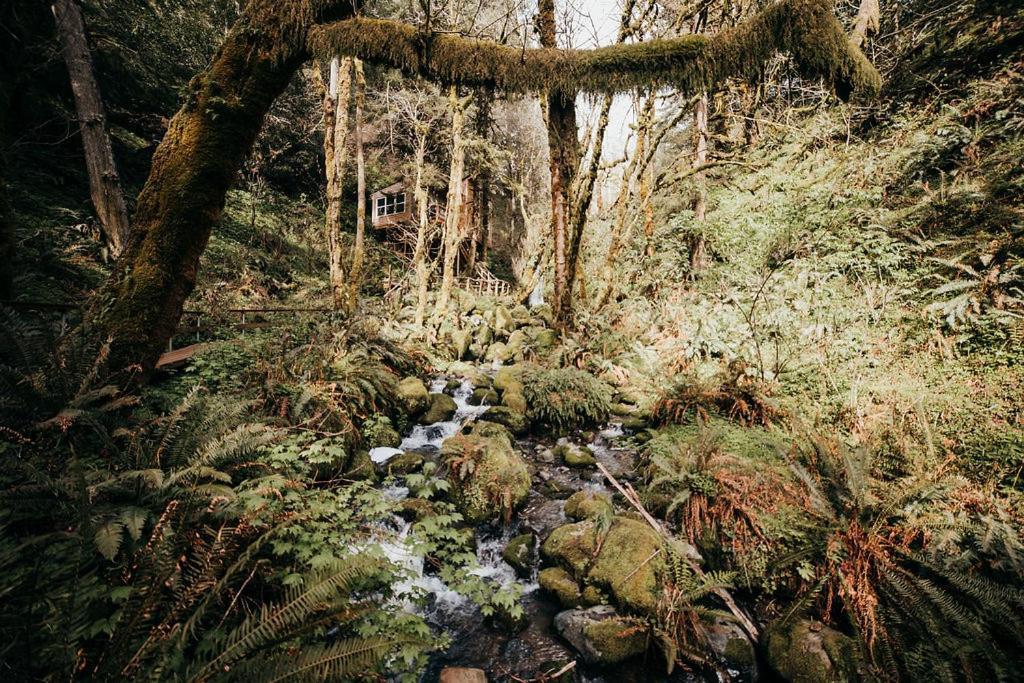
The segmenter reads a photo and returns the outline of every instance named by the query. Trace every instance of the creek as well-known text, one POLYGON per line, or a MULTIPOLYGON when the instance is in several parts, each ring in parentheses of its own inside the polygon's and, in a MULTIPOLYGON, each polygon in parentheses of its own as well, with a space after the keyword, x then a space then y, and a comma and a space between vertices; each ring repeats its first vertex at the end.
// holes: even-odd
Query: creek
MULTIPOLYGON (((418 589, 428 596, 427 608, 418 608, 429 624, 449 635, 451 646, 433 657, 422 680, 435 682, 444 667, 467 667, 485 670, 490 681, 525 681, 539 679, 543 673, 556 671, 565 663, 577 660, 575 674, 562 679, 593 683, 625 681, 698 681, 703 679, 681 672, 666 678, 660 654, 648 653, 649 661, 635 660, 613 667, 589 667, 555 629, 554 618, 563 609, 556 598, 538 586, 539 554, 535 547, 528 577, 521 576, 501 558, 504 547, 516 536, 531 532, 540 543, 555 528, 573 521, 564 514, 565 500, 574 492, 586 489, 612 495, 601 473, 594 466, 582 469, 565 467, 553 454, 554 439, 538 435, 516 439, 516 447, 529 465, 532 486, 526 502, 508 524, 490 523, 476 527, 476 553, 479 567, 471 571, 503 587, 519 582, 526 627, 516 632, 493 625, 469 599, 453 591, 441 579, 424 570, 424 560, 404 544, 412 524, 396 516, 394 520, 396 535, 380 544, 390 560, 407 569, 410 578, 396 592, 418 589)), ((435 462, 443 442, 461 431, 466 425, 486 415, 487 405, 471 405, 474 384, 464 379, 451 393, 457 408, 450 420, 413 426, 398 448, 378 447, 370 451, 371 459, 380 467, 401 453, 416 452, 435 462)), ((617 438, 624 435, 621 425, 613 423, 602 430, 587 435, 586 444, 596 459, 614 476, 627 480, 633 477, 637 455, 632 449, 617 446, 617 438)), ((450 377, 436 377, 429 386, 431 394, 451 389, 450 377)), ((409 496, 408 488, 393 485, 384 493, 397 501, 409 496)))

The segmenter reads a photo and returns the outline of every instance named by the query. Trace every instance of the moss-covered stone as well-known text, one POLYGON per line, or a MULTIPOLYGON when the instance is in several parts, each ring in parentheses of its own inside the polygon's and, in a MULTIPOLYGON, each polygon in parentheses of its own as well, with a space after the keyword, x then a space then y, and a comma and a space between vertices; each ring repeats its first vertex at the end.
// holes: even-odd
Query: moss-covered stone
POLYGON ((488 387, 476 387, 470 397, 469 404, 478 406, 486 404, 493 405, 499 402, 499 395, 497 391, 488 387))
POLYGON ((451 335, 452 346, 457 360, 465 358, 473 339, 472 333, 470 329, 464 328, 465 329, 453 331, 451 335))
POLYGON ((575 468, 580 468, 593 467, 597 462, 592 452, 588 448, 569 443, 565 443, 557 446, 554 450, 555 455, 560 458, 565 465, 575 468))
POLYGON ((500 391, 505 391, 514 383, 521 385, 519 382, 519 374, 521 369, 519 365, 510 365, 498 369, 494 376, 493 383, 494 388, 500 391))
POLYGON ((541 587, 555 596, 563 607, 570 608, 579 606, 581 602, 581 594, 579 585, 566 570, 560 567, 552 567, 541 570, 538 575, 538 582, 541 587))
POLYGON ((425 424, 433 424, 439 422, 450 420, 454 415, 457 409, 457 406, 453 398, 443 393, 430 394, 431 406, 421 418, 420 421, 425 424))
POLYGON ((560 613, 555 617, 555 626, 558 633, 570 643, 580 654, 586 663, 605 666, 620 663, 644 653, 647 649, 647 635, 645 629, 638 629, 635 624, 624 619, 608 606, 600 606, 582 610, 572 610, 560 613))
POLYGON ((508 309, 501 305, 497 305, 494 310, 495 316, 494 326, 496 334, 503 335, 509 334, 516 326, 516 322, 508 309))
POLYGON ((499 518, 509 519, 513 511, 524 502, 529 492, 531 480, 526 463, 513 447, 511 434, 503 427, 494 423, 477 422, 470 434, 460 434, 445 441, 441 453, 441 460, 448 472, 452 498, 458 510, 469 523, 476 524, 499 518))
POLYGON ((520 330, 514 330, 509 336, 507 343, 507 348, 511 357, 519 359, 522 359, 527 338, 524 332, 520 330))
POLYGON ((398 386, 398 396, 407 413, 414 417, 418 417, 428 410, 430 406, 430 400, 429 393, 426 386, 419 378, 413 377, 407 377, 400 382, 398 386))
POLYGON ((530 424, 528 419, 525 414, 506 406, 495 406, 488 409, 486 416, 487 420, 504 426, 516 436, 520 436, 524 434, 529 430, 530 424))
POLYGON ((583 589, 581 597, 581 603, 585 606, 594 606, 603 604, 607 604, 607 597, 597 586, 589 585, 583 589))
POLYGON ((383 416, 378 416, 377 419, 367 421, 362 430, 362 436, 365 443, 374 447, 383 447, 396 448, 400 445, 402 438, 391 422, 390 418, 383 416))
POLYGON ((611 498, 606 494, 589 490, 581 490, 569 497, 565 504, 564 511, 567 517, 579 521, 590 518, 610 515, 613 509, 611 498))
POLYGON ((664 567, 664 559, 660 551, 662 544, 660 536, 645 523, 634 519, 619 516, 614 518, 602 542, 598 544, 598 527, 592 519, 556 528, 542 544, 541 553, 543 558, 568 570, 578 582, 596 585, 609 591, 616 604, 629 610, 650 614, 654 612, 658 599, 660 580, 664 567))
POLYGON ((532 575, 533 568, 536 558, 536 536, 530 532, 512 538, 502 552, 502 559, 511 566, 521 578, 529 579, 532 575))
POLYGON ((819 622, 803 619, 795 619, 788 622, 780 621, 770 626, 766 634, 766 651, 768 663, 775 671, 788 680, 810 683, 848 683, 864 680, 866 671, 855 640, 819 622))
POLYGON ((421 454, 414 452, 404 452, 393 457, 384 462, 379 465, 382 474, 395 476, 407 474, 421 469, 424 463, 424 458, 421 454))
POLYGON ((501 404, 511 409, 526 415, 529 407, 522 388, 522 385, 517 382, 502 392, 501 404))
POLYGON ((493 342, 486 350, 483 357, 485 361, 503 363, 509 360, 511 356, 505 343, 503 342, 493 342))
POLYGON ((362 449, 353 453, 342 476, 345 479, 357 481, 366 480, 376 480, 376 472, 375 465, 371 459, 367 450, 362 449))

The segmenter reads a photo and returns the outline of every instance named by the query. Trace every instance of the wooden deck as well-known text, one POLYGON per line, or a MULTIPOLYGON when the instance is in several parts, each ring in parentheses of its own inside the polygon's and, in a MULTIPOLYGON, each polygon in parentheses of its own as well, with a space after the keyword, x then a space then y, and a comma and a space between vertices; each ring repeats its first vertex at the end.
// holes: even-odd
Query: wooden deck
POLYGON ((209 343, 197 343, 167 352, 161 355, 157 362, 156 367, 157 370, 168 370, 178 368, 185 365, 194 355, 210 345, 209 343))

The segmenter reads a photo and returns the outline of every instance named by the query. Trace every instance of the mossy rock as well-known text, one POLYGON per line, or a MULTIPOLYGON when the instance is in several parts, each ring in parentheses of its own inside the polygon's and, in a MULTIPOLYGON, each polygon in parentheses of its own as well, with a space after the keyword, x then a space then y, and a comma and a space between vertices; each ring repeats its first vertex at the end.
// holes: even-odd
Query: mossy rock
POLYGON ((491 382, 490 377, 476 365, 466 362, 458 361, 447 364, 446 372, 449 374, 459 378, 467 379, 472 383, 474 387, 485 386, 490 386, 491 382))
POLYGON ((501 402, 504 406, 527 415, 529 407, 521 386, 518 383, 507 389, 502 393, 501 402))
POLYGON ((597 585, 608 590, 616 604, 629 610, 649 614, 654 614, 660 590, 660 580, 664 567, 661 537, 644 522, 616 515, 599 547, 597 525, 592 519, 555 528, 541 546, 541 554, 544 559, 567 569, 578 582, 597 585))
POLYGON ((448 472, 452 500, 468 523, 477 524, 499 518, 510 519, 512 512, 524 502, 529 493, 531 481, 527 464, 514 448, 511 434, 503 426, 486 422, 477 422, 470 433, 457 435, 445 441, 441 451, 441 460, 448 472))
POLYGON ((486 420, 505 426, 513 435, 520 436, 528 432, 530 425, 529 421, 525 414, 506 406, 493 406, 486 411, 486 420))
POLYGON ((572 610, 559 613, 555 618, 556 631, 577 650, 587 664, 606 666, 620 663, 647 652, 647 635, 644 629, 637 629, 633 623, 624 619, 608 606, 600 606, 582 610, 572 610))
POLYGON ((638 416, 630 416, 622 419, 621 424, 624 429, 634 433, 646 429, 649 425, 647 420, 638 416))
POLYGON ((506 335, 513 331, 516 327, 516 321, 506 307, 499 305, 494 308, 495 319, 494 326, 496 335, 506 335))
POLYGON ((430 397, 426 386, 420 378, 412 377, 407 377, 398 384, 398 397, 406 411, 411 417, 418 417, 428 410, 430 406, 430 397))
POLYGON ((378 466, 382 474, 394 476, 408 474, 421 469, 424 463, 424 458, 420 453, 412 452, 405 452, 394 456, 378 466))
POLYGON ((555 455, 562 460, 566 466, 574 468, 585 468, 595 466, 597 462, 592 451, 588 448, 569 443, 564 443, 557 446, 554 450, 555 455))
POLYGON ((494 388, 500 391, 505 391, 514 383, 521 387, 521 383, 519 377, 522 369, 520 365, 512 365, 503 367, 498 369, 494 376, 493 383, 494 388))
POLYGON ((592 585, 588 585, 583 590, 581 596, 581 601, 583 605, 588 607, 598 605, 607 604, 608 600, 606 595, 597 587, 592 585))
POLYGON ((353 453, 342 476, 343 479, 357 481, 368 480, 372 481, 376 479, 377 475, 375 465, 371 459, 367 450, 361 449, 353 453))
POLYGON ((614 509, 611 498, 606 494, 589 490, 581 490, 569 497, 565 504, 564 511, 567 517, 579 521, 590 518, 610 515, 614 509))
POLYGON ((580 606, 582 598, 579 585, 566 570, 560 567, 552 567, 541 570, 538 575, 538 582, 541 587, 555 596, 563 607, 570 608, 580 606))
POLYGON ((409 522, 418 522, 436 513, 433 503, 427 499, 414 498, 407 498, 399 502, 397 506, 397 514, 405 520, 409 522))
POLYGON ((466 357, 470 346, 473 340, 472 332, 467 328, 463 328, 465 329, 452 331, 451 340, 456 359, 460 360, 466 357))
POLYGON ((766 634, 766 654, 769 665, 779 674, 787 680, 811 683, 851 683, 865 679, 867 672, 855 640, 819 622, 803 619, 795 619, 789 622, 780 621, 771 625, 766 634))
POLYGON ((518 322, 529 320, 530 316, 530 311, 524 304, 519 304, 510 310, 511 316, 518 322))
POLYGON ((533 569, 536 559, 536 536, 530 532, 512 538, 503 550, 502 559, 512 567, 520 578, 529 579, 532 575, 533 569))
POLYGON ((476 387, 470 397, 469 404, 478 406, 486 404, 491 405, 497 404, 500 400, 498 392, 493 389, 486 387, 476 387))
POLYGON ((431 403, 430 407, 422 417, 421 422, 425 424, 432 424, 450 420, 454 415, 457 409, 457 406, 453 398, 443 393, 430 394, 431 403))
POLYGON ((473 335, 473 342, 478 346, 482 348, 487 348, 493 340, 493 331, 485 322, 477 328, 473 335))
POLYGON ((362 432, 363 442, 374 447, 383 447, 396 448, 401 444, 402 438, 398 431, 394 427, 389 417, 382 416, 378 416, 378 419, 370 420, 364 425, 362 432))
POLYGON ((511 357, 519 359, 522 358, 527 340, 525 333, 521 330, 514 330, 509 336, 507 343, 507 348, 511 357))
POLYGON ((509 351, 507 345, 503 342, 495 342, 488 346, 483 358, 485 361, 502 363, 506 362, 512 358, 512 355, 509 351))

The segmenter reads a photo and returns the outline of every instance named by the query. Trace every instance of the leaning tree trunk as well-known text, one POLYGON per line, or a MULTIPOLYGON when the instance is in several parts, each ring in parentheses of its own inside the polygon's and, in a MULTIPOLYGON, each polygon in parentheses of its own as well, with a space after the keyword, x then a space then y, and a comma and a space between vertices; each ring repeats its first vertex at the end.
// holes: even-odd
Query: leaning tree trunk
POLYGON ((350 315, 355 312, 358 302, 358 296, 362 280, 362 272, 365 255, 366 182, 365 174, 364 133, 363 119, 365 100, 365 76, 362 62, 356 58, 354 62, 355 76, 355 113, 354 130, 357 173, 357 187, 356 230, 348 279, 345 311, 350 315))
POLYGON ((73 92, 77 118, 79 122, 90 188, 91 199, 101 225, 106 244, 112 256, 119 257, 128 240, 129 224, 126 206, 113 156, 102 102, 86 38, 81 9, 74 0, 54 0, 52 7, 73 92))
POLYGON ((329 84, 323 85, 319 65, 314 71, 323 91, 324 143, 326 190, 325 224, 329 261, 329 277, 333 306, 337 311, 343 308, 347 292, 341 237, 341 208, 348 124, 348 109, 350 97, 352 67, 350 58, 340 60, 336 57, 331 60, 329 68, 329 84))
POLYGON ((464 127, 466 102, 458 96, 456 88, 452 85, 449 96, 452 113, 452 148, 443 242, 443 265, 441 285, 433 316, 436 323, 440 324, 445 318, 455 280, 455 261, 462 239, 461 229, 463 200, 463 182, 465 155, 464 127))
POLYGON ((207 68, 192 80, 183 106, 172 119, 164 138, 154 155, 150 175, 137 201, 129 242, 112 276, 94 298, 78 340, 99 349, 103 367, 96 370, 102 378, 126 372, 137 378, 150 372, 175 331, 186 299, 194 287, 200 259, 213 227, 221 217, 227 192, 259 132, 267 111, 308 56, 306 47, 307 21, 322 18, 329 9, 335 14, 351 14, 351 3, 336 0, 320 0, 311 5, 320 11, 298 12, 295 3, 254 2, 237 21, 207 68))

